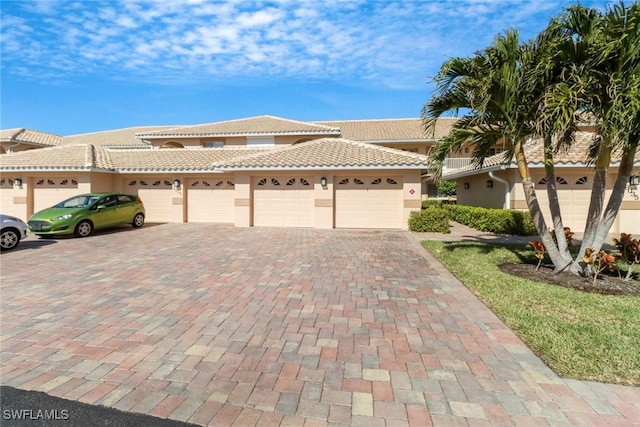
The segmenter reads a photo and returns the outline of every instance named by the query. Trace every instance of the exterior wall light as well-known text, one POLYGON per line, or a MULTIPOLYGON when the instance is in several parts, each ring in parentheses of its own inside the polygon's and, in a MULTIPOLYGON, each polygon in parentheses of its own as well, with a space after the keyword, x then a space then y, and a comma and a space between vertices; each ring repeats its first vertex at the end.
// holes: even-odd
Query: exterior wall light
POLYGON ((17 178, 15 179, 14 180, 14 186, 18 187, 22 187, 22 180, 21 178, 17 178))
POLYGON ((469 189, 470 187, 470 183, 466 182, 463 185, 464 189, 469 189))
POLYGON ((173 184, 174 189, 179 190, 181 185, 181 183, 179 179, 174 179, 173 184))
POLYGON ((327 178, 325 177, 321 177, 320 182, 320 183, 322 187, 326 187, 327 185, 327 178))
POLYGON ((634 176, 630 176, 629 180, 629 184, 633 186, 637 186, 640 185, 640 176, 636 175, 632 175, 634 176))
POLYGON ((487 180, 486 183, 486 187, 489 188, 493 188, 493 180, 487 180))

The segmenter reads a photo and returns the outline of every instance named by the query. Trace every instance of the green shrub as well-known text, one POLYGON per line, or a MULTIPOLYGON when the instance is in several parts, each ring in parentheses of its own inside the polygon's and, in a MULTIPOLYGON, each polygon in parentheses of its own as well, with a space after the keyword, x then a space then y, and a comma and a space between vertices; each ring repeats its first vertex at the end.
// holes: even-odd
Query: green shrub
POLYGON ((440 180, 438 183, 438 194, 441 196, 447 196, 447 197, 456 195, 456 182, 453 180, 440 180))
POLYGON ((501 209, 491 209, 478 207, 455 205, 443 205, 442 208, 448 211, 451 220, 467 226, 474 229, 501 234, 522 235, 537 235, 536 231, 528 211, 521 211, 501 209))
POLYGON ((435 207, 431 207, 420 211, 411 211, 408 223, 410 231, 423 232, 431 232, 450 233, 449 224, 449 218, 448 211, 444 209, 435 207))
POLYGON ((439 208, 445 205, 456 204, 456 200, 450 199, 427 199, 422 201, 422 209, 432 208, 433 207, 437 207, 439 208))

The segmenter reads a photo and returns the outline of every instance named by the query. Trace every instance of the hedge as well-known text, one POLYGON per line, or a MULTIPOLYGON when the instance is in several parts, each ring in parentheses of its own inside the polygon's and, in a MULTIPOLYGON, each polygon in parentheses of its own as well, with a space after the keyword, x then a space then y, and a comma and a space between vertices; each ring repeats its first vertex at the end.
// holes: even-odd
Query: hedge
POLYGON ((449 222, 449 214, 447 210, 435 207, 431 207, 426 209, 418 211, 411 211, 408 223, 410 231, 423 232, 431 232, 450 233, 449 222))
POLYGON ((436 207, 440 208, 444 205, 452 204, 456 204, 456 200, 454 198, 453 200, 449 199, 427 199, 422 201, 422 209, 433 208, 431 207, 436 207))
POLYGON ((455 205, 447 205, 441 207, 449 213, 449 218, 454 221, 474 229, 500 234, 523 235, 537 235, 536 231, 528 211, 521 211, 502 209, 491 209, 478 207, 455 205))

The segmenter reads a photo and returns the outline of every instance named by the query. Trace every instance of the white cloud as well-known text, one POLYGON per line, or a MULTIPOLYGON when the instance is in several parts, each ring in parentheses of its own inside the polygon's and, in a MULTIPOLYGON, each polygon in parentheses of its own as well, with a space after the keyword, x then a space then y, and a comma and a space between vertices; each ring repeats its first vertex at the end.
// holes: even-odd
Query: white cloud
POLYGON ((497 33, 511 27, 520 27, 527 38, 543 28, 551 17, 567 5, 556 0, 494 0, 421 2, 409 1, 285 1, 273 2, 193 0, 151 1, 140 0, 44 1, 3 3, 1 46, 3 51, 2 61, 15 65, 8 71, 38 79, 69 79, 89 73, 107 78, 178 83, 183 80, 231 81, 236 78, 324 79, 356 84, 382 85, 390 87, 423 88, 425 82, 448 57, 469 55, 488 44, 497 33))

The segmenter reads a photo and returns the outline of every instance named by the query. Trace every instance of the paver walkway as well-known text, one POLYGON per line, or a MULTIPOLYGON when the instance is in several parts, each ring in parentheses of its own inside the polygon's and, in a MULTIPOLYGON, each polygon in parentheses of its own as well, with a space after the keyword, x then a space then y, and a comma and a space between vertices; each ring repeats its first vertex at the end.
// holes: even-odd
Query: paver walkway
POLYGON ((416 236, 407 232, 237 228, 204 224, 164 224, 136 230, 125 228, 84 239, 42 240, 30 236, 17 251, 1 254, 1 384, 74 400, 205 425, 403 426, 532 425, 554 426, 593 425, 640 426, 640 388, 558 379, 513 333, 419 245, 416 236))

